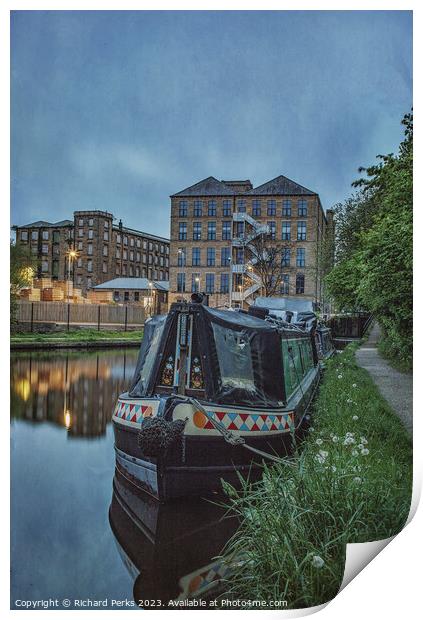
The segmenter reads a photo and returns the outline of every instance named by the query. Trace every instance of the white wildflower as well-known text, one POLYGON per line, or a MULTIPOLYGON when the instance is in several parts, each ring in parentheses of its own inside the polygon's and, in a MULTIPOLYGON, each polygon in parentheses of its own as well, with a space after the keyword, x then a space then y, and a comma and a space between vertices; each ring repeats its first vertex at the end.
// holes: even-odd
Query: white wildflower
POLYGON ((319 569, 323 567, 325 563, 323 559, 319 556, 318 555, 314 555, 311 562, 313 567, 319 569))
POLYGON ((354 388, 357 388, 357 384, 353 383, 355 384, 352 384, 353 389, 354 388))
POLYGON ((310 420, 310 415, 307 414, 305 417, 306 420, 310 420))
POLYGON ((336 466, 334 465, 332 465, 331 468, 333 472, 336 472, 337 470, 336 466))
POLYGON ((355 477, 353 480, 354 483, 360 484, 362 481, 363 480, 359 477, 355 477))
POLYGON ((342 379, 343 375, 341 374, 339 374, 338 377, 338 379, 342 379))
POLYGON ((369 454, 369 450, 367 448, 363 448, 361 451, 362 456, 363 455, 367 455, 369 454))
POLYGON ((315 430, 314 427, 310 427, 309 430, 309 432, 313 432, 315 430))
POLYGON ((362 444, 368 444, 368 442, 366 438, 364 437, 360 437, 360 440, 362 444))
POLYGON ((318 445, 322 445, 323 441, 322 439, 318 438, 315 443, 318 445))
POLYGON ((358 451, 356 450, 354 450, 351 452, 352 456, 358 456, 358 451))
POLYGON ((359 419, 357 415, 354 415, 352 418, 353 421, 357 421, 359 419))
POLYGON ((354 401, 350 398, 348 398, 347 401, 347 403, 351 403, 354 401))
POLYGON ((357 447, 360 449, 363 449, 364 447, 364 446, 361 442, 360 445, 359 443, 357 447))
POLYGON ((346 437, 343 443, 345 444, 343 445, 350 445, 355 443, 355 441, 353 437, 351 436, 346 436, 346 437))
POLYGON ((339 439, 338 437, 334 435, 332 438, 332 440, 335 444, 336 443, 340 440, 339 439))
POLYGON ((320 454, 318 454, 315 456, 315 460, 321 464, 323 464, 325 462, 325 458, 320 454))

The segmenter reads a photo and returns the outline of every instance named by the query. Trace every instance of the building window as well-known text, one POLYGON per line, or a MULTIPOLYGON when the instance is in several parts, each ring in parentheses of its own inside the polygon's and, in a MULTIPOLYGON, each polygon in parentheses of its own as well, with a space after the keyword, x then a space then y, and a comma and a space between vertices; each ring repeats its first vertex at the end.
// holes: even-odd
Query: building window
POLYGON ((137 278, 140 277, 140 268, 141 267, 137 266, 136 265, 135 274, 137 278))
POLYGON ((261 201, 259 200, 253 200, 252 203, 252 215, 255 216, 261 216, 261 201))
POLYGON ((122 268, 122 275, 126 276, 127 274, 127 265, 123 265, 122 268))
POLYGON ((282 222, 282 240, 290 240, 291 238, 291 223, 289 222, 282 222))
POLYGON ((179 217, 187 217, 188 215, 188 205, 187 201, 180 201, 179 204, 179 217))
POLYGON ((119 302, 120 298, 120 292, 118 291, 114 291, 113 294, 113 299, 115 302, 119 302))
POLYGON ((109 241, 109 232, 105 230, 103 233, 103 240, 108 241, 109 241))
POLYGON ((126 260, 127 260, 128 256, 128 254, 127 249, 124 249, 123 252, 123 259, 126 260))
POLYGON ((235 253, 235 263, 239 265, 245 264, 244 263, 244 248, 241 248, 237 247, 235 253))
POLYGON ((143 249, 146 250, 147 248, 147 241, 144 240, 143 243, 143 249))
POLYGON ((93 239, 94 235, 94 231, 90 229, 89 231, 88 229, 88 239, 93 239))
POLYGON ((42 240, 44 240, 48 241, 49 239, 49 232, 47 231, 42 231, 42 240))
POLYGON ((289 275, 287 274, 282 274, 281 276, 281 280, 280 293, 283 295, 289 295, 289 275))
POLYGON ((267 215, 270 216, 275 216, 276 214, 276 201, 274 200, 268 200, 267 203, 267 215))
POLYGON ((223 221, 222 224, 222 240, 230 240, 231 238, 232 221, 223 221))
POLYGON ((187 238, 187 223, 185 222, 181 222, 183 223, 179 223, 179 240, 186 240, 187 238))
POLYGON ((41 269, 43 273, 49 272, 48 271, 49 269, 49 265, 48 261, 43 260, 41 263, 41 269))
POLYGON ((90 242, 87 246, 87 253, 88 255, 92 255, 93 253, 93 246, 90 242))
POLYGON ((230 264, 230 254, 231 248, 229 247, 225 247, 221 248, 221 266, 229 266, 230 264))
POLYGON ((139 302, 140 296, 139 291, 135 291, 134 294, 134 300, 135 302, 139 302))
POLYGON ((21 231, 20 234, 21 241, 28 241, 28 231, 24 230, 25 231, 21 231))
POLYGON ((117 264, 116 267, 116 275, 120 275, 120 265, 117 264))
POLYGON ((129 266, 129 274, 132 278, 134 274, 134 272, 133 266, 131 263, 129 266))
POLYGON ((124 294, 124 301, 127 302, 129 301, 129 291, 125 291, 124 294))
POLYGON ((186 252, 185 248, 178 248, 177 259, 177 263, 178 267, 185 267, 186 265, 186 252))
POLYGON ((77 267, 80 268, 82 267, 82 258, 78 258, 77 261, 77 267))
POLYGON ((240 200, 237 200, 237 212, 240 213, 245 213, 246 211, 246 200, 242 199, 238 199, 240 200))
POLYGON ((216 238, 216 222, 208 222, 208 240, 215 240, 216 238))
POLYGON ((109 227, 109 222, 106 220, 104 223, 104 228, 108 229, 109 227))
POLYGON ((222 215, 225 217, 231 216, 232 212, 232 202, 229 200, 223 200, 223 204, 222 215))
POLYGON ((272 221, 268 221, 267 224, 269 228, 269 230, 268 237, 272 240, 276 239, 276 222, 272 221))
POLYGON ((88 222, 88 223, 89 226, 93 226, 94 222, 94 221, 91 217, 88 222))
POLYGON ((31 238, 33 241, 37 241, 38 239, 38 231, 32 231, 31 234, 31 238))
POLYGON ((147 254, 143 254, 142 257, 142 262, 146 264, 147 262, 147 254))
POLYGON ((133 261, 134 259, 134 252, 132 251, 130 251, 130 260, 133 261))
POLYGON ((141 247, 141 243, 140 239, 137 239, 136 242, 136 247, 140 249, 141 247))
POLYGON ((186 274, 184 273, 178 273, 177 276, 177 292, 185 292, 186 282, 186 274))
POLYGON ((220 277, 220 292, 223 293, 228 293, 229 291, 229 274, 225 273, 222 273, 220 277))
POLYGON ((108 256, 108 247, 109 246, 105 245, 103 247, 103 256, 108 256))
POLYGON ((60 241, 60 232, 58 231, 53 231, 53 243, 59 243, 60 241))
POLYGON ((82 285, 82 276, 80 275, 78 275, 76 279, 77 285, 82 285))
POLYGON ((305 249, 303 248, 297 248, 296 253, 296 266, 299 267, 305 267, 305 249))
POLYGON ((192 292, 199 292, 200 284, 200 274, 198 273, 192 273, 192 279, 191 288, 192 292))
POLYGON ((77 247, 78 251, 82 251, 83 247, 83 243, 84 242, 80 241, 77 243, 77 247))
POLYGON ((58 260, 54 260, 52 264, 52 273, 53 277, 57 278, 59 274, 59 262, 58 260))
POLYGON ((140 262, 141 258, 140 252, 136 252, 136 261, 139 262, 140 262))
POLYGON ((149 251, 152 251, 153 247, 152 241, 151 243, 150 241, 148 245, 149 251))
POLYGON ((133 247, 134 247, 134 239, 132 236, 130 239, 130 246, 133 247))
POLYGON ((211 273, 207 273, 206 276, 206 293, 211 294, 215 293, 214 292, 215 284, 215 274, 211 273))
POLYGON ((306 233, 306 222, 297 221, 297 240, 305 241, 307 236, 306 233))
POLYGON ((304 274, 297 274, 296 277, 296 294, 303 294, 304 292, 305 278, 304 274))
POLYGON ((108 269, 108 265, 107 262, 103 262, 103 273, 107 273, 108 269))
POLYGON ((298 202, 298 216, 301 217, 307 217, 307 201, 304 199, 300 199, 298 202))
POLYGON ((89 289, 92 285, 92 278, 88 276, 87 279, 87 286, 89 289))
POLYGON ((78 237, 83 237, 84 233, 84 230, 81 228, 79 228, 78 231, 78 237))
POLYGON ((121 255, 120 248, 116 248, 116 258, 119 259, 120 259, 121 255))
POLYGON ((216 201, 214 200, 208 202, 208 216, 215 217, 216 215, 217 210, 216 201))
POLYGON ((42 247, 42 254, 48 254, 48 252, 49 248, 47 244, 43 244, 42 247))
POLYGON ((124 245, 128 245, 128 238, 129 237, 125 236, 123 238, 123 243, 124 245))
POLYGON ((207 266, 215 266, 215 248, 209 248, 211 247, 207 248, 207 266))
POLYGON ((203 202, 199 200, 195 200, 194 203, 194 214, 193 212, 194 217, 200 217, 202 216, 203 206, 203 202))
POLYGON ((199 248, 192 248, 192 266, 200 266, 201 264, 201 249, 199 248))
POLYGON ((285 217, 290 217, 292 212, 292 207, 291 200, 286 200, 283 200, 282 207, 282 216, 285 217))
POLYGON ((88 272, 92 272, 93 270, 93 266, 92 261, 93 260, 89 259, 87 261, 87 270, 88 272))
POLYGON ((284 267, 289 267, 290 265, 291 252, 290 248, 283 248, 282 251, 281 266, 284 267))
POLYGON ((119 245, 121 242, 121 235, 119 234, 118 233, 116 237, 116 241, 119 245))
POLYGON ((193 225, 193 240, 201 240, 201 229, 202 227, 200 222, 194 222, 193 225))
POLYGON ((241 222, 236 222, 236 237, 240 238, 244 236, 245 224, 242 220, 241 222))
POLYGON ((79 219, 79 225, 81 228, 84 224, 84 220, 83 219, 79 219))

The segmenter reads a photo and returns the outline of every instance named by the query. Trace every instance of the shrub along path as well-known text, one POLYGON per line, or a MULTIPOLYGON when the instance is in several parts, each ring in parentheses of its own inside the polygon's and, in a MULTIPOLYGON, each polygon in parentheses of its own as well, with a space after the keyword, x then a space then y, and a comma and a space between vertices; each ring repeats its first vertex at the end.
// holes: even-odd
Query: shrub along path
POLYGON ((371 331, 368 340, 356 351, 356 359, 359 366, 368 371, 374 382, 383 396, 400 419, 410 435, 412 434, 412 374, 401 372, 391 367, 387 361, 380 355, 377 348, 381 335, 380 327, 376 322, 371 331))

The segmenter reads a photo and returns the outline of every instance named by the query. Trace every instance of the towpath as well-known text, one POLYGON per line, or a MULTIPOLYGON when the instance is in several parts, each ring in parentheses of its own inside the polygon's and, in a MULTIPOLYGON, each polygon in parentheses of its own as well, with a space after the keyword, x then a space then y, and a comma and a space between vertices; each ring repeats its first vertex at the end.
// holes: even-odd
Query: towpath
POLYGON ((356 353, 356 358, 359 365, 363 368, 368 371, 380 392, 401 420, 410 435, 412 434, 412 374, 401 372, 391 367, 388 363, 379 353, 377 349, 377 345, 381 336, 380 326, 375 322, 368 339, 356 353))

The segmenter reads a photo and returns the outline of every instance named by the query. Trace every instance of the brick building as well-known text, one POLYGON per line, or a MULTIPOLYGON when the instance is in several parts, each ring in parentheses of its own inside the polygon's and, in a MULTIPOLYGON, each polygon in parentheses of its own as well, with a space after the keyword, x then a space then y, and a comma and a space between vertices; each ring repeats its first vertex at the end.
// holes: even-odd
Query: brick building
POLYGON ((324 268, 323 254, 327 255, 326 247, 333 236, 333 212, 328 210, 325 214, 318 194, 284 177, 280 176, 255 188, 250 181, 220 181, 211 176, 171 196, 170 288, 169 301, 188 299, 192 291, 208 292, 210 306, 222 306, 231 303, 242 305, 251 303, 262 290, 262 284, 254 269, 254 264, 248 261, 249 254, 248 247, 258 235, 265 235, 266 244, 279 244, 282 253, 279 295, 301 297, 321 304, 325 301, 322 280, 324 268))
POLYGON ((166 281, 169 277, 169 239, 153 235, 123 226, 122 221, 115 225, 113 214, 93 209, 92 211, 75 211, 73 220, 64 220, 54 223, 43 221, 38 221, 22 226, 13 226, 16 233, 16 243, 27 245, 38 264, 38 277, 49 277, 60 280, 68 279, 70 266, 70 276, 76 286, 85 290, 117 276, 145 278, 152 280, 166 281))

